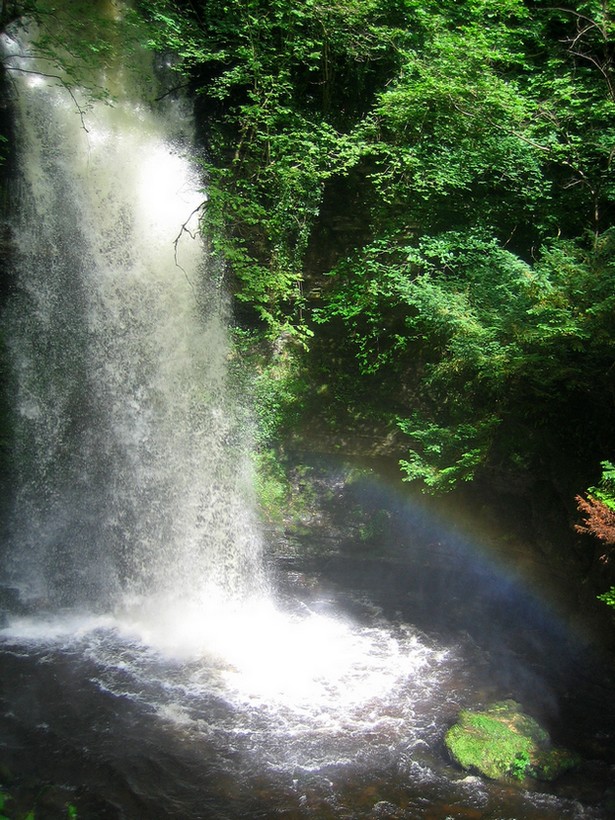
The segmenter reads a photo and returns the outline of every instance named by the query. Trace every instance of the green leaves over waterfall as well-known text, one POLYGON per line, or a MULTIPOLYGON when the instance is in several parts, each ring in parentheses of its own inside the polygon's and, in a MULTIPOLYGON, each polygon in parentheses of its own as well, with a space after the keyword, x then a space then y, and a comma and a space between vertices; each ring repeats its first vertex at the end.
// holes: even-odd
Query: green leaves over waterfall
MULTIPOLYGON (((116 96, 134 91, 145 98, 153 96, 153 89, 144 87, 150 72, 145 69, 139 78, 142 87, 138 89, 125 88, 126 76, 118 68, 128 61, 134 66, 151 59, 144 49, 146 30, 143 22, 134 11, 126 9, 122 14, 112 0, 27 0, 15 4, 14 17, 22 17, 26 25, 34 27, 31 68, 21 66, 18 70, 43 76, 49 80, 55 80, 67 89, 79 111, 83 115, 90 99, 102 99, 112 103, 116 96)), ((10 58, 5 58, 6 64, 14 68, 10 58)))
POLYGON ((152 25, 151 44, 179 54, 178 68, 196 92, 206 134, 209 201, 203 223, 214 251, 226 259, 243 322, 274 338, 298 341, 301 390, 314 396, 313 407, 322 407, 332 430, 375 417, 395 442, 404 442, 401 464, 406 476, 433 489, 447 489, 488 469, 504 476, 543 464, 566 447, 574 452, 610 436, 613 346, 613 163, 615 139, 614 26, 609 6, 596 0, 560 7, 519 0, 465 0, 458 2, 367 0, 302 1, 141 0, 138 7, 152 25))

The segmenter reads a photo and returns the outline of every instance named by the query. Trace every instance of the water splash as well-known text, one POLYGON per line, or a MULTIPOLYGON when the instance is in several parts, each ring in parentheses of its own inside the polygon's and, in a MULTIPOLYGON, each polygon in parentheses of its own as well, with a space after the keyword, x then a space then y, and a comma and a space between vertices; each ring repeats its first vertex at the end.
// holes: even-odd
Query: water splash
POLYGON ((3 326, 9 345, 16 397, 14 463, 18 465, 9 565, 12 581, 25 597, 45 607, 74 606, 102 609, 154 595, 171 602, 217 594, 240 598, 264 586, 243 420, 233 399, 228 377, 227 300, 198 236, 198 213, 204 199, 191 155, 192 119, 181 101, 167 102, 165 111, 125 97, 111 105, 90 99, 86 119, 62 84, 35 74, 20 74, 23 47, 6 37, 4 44, 19 92, 16 99, 21 201, 17 216, 14 266, 15 292, 5 312, 3 326))

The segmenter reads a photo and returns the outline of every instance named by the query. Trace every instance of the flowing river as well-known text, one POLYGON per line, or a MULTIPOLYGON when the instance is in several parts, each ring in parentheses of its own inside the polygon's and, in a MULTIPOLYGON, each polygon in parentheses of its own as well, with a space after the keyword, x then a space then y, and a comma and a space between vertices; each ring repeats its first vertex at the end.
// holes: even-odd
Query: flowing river
MULTIPOLYGON (((198 219, 203 209, 190 109, 170 94, 154 105, 130 90, 126 79, 112 102, 81 98, 24 53, 23 34, 4 35, 3 50, 15 89, 16 170, 12 184, 10 295, 3 312, 2 330, 9 358, 13 429, 10 510, 3 533, 0 641, 0 776, 22 817, 35 805, 37 818, 63 818, 70 804, 82 818, 537 818, 603 818, 609 813, 609 764, 587 752, 614 728, 601 712, 602 689, 557 618, 539 614, 532 599, 491 571, 477 572, 451 534, 438 536, 445 555, 427 559, 425 525, 408 524, 407 549, 415 552, 399 569, 388 562, 344 557, 343 548, 323 557, 276 562, 256 517, 249 452, 249 412, 234 395, 228 368, 229 305, 218 269, 199 240, 198 219), (532 788, 498 785, 460 771, 447 757, 442 738, 461 707, 513 695, 549 724, 555 736, 583 745, 587 763, 557 784, 532 788), (503 608, 524 625, 524 645, 502 644, 506 626, 498 623, 503 608), (490 639, 478 640, 471 624, 484 621, 493 626, 490 639)), ((315 553, 307 534, 304 556, 315 553)))

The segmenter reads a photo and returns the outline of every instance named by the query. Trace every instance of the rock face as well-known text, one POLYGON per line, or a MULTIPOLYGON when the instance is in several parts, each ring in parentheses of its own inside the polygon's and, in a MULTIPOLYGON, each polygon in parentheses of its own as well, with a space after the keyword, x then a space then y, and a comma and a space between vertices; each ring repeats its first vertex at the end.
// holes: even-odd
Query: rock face
POLYGON ((453 759, 465 769, 476 771, 492 779, 509 781, 513 779, 521 780, 528 777, 544 780, 552 780, 578 763, 577 757, 563 748, 553 746, 548 734, 533 718, 522 712, 519 704, 511 700, 494 703, 482 711, 461 711, 457 723, 447 732, 445 743, 453 759))

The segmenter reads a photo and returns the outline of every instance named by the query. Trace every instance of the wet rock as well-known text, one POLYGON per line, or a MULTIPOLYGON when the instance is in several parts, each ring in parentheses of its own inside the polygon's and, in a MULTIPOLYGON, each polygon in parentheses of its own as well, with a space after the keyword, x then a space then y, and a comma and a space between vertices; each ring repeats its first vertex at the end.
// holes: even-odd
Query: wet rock
POLYGON ((386 820, 392 820, 395 818, 401 818, 403 815, 401 809, 392 803, 382 800, 373 805, 370 815, 370 817, 377 818, 386 818, 386 820))
POLYGON ((522 780, 528 777, 543 780, 553 780, 580 761, 574 754, 560 747, 553 746, 546 730, 534 719, 522 711, 519 704, 511 700, 494 703, 482 711, 463 710, 459 715, 458 722, 446 733, 445 744, 453 759, 466 770, 475 771, 491 779, 505 781, 522 780))

